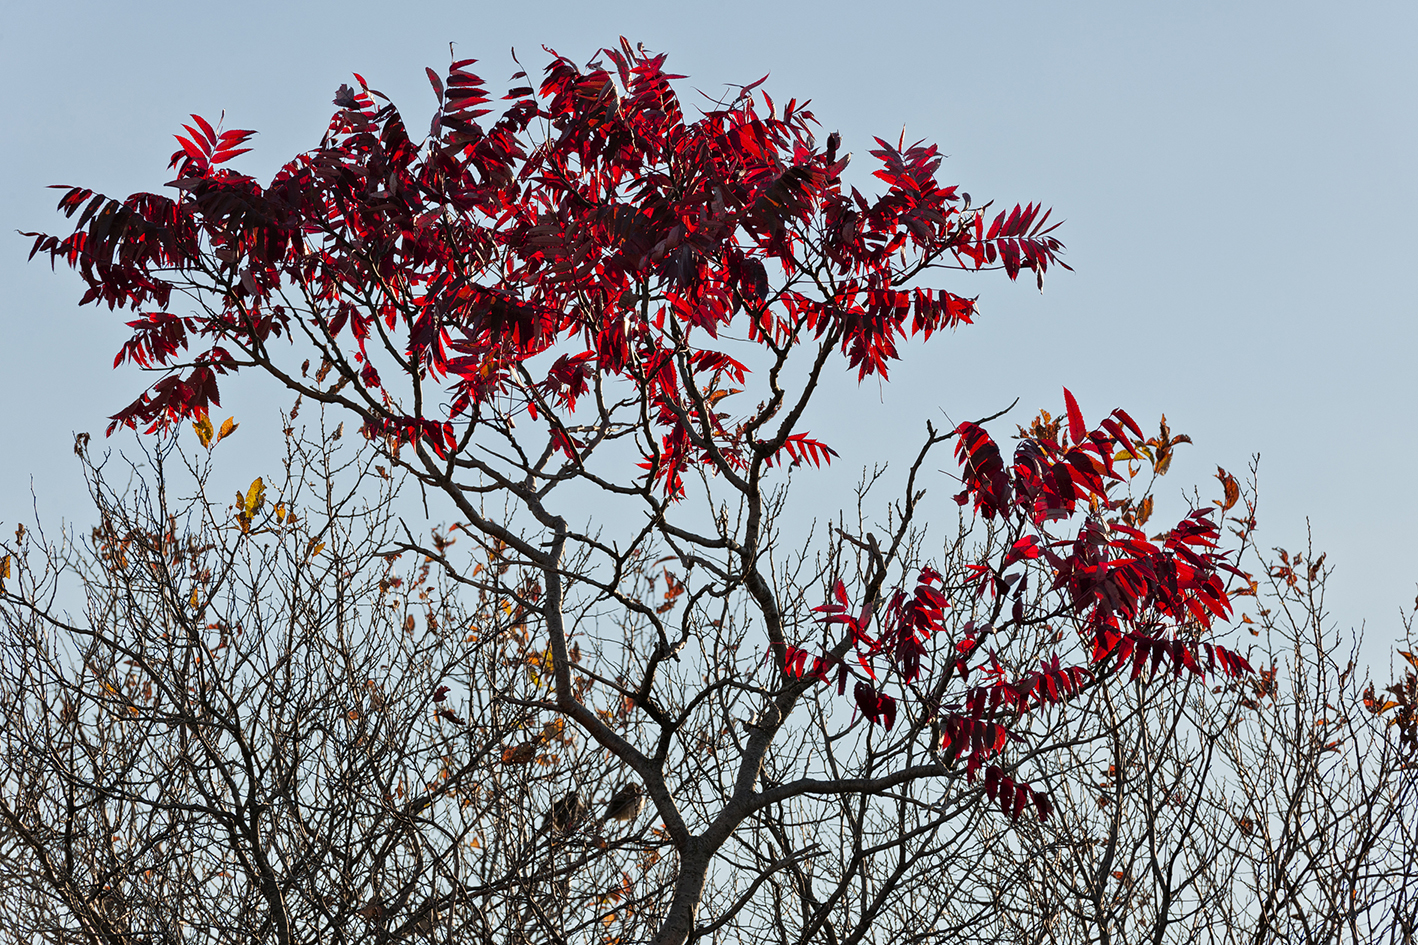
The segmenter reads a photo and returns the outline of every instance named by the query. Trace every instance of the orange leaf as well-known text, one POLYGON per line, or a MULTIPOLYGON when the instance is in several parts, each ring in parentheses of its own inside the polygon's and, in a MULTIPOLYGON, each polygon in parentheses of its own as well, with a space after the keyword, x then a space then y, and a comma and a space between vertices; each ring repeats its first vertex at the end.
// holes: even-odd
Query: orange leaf
POLYGON ((1239 485, 1236 479, 1223 468, 1218 465, 1216 477, 1223 485, 1224 499, 1218 500, 1216 504, 1220 505, 1223 511, 1229 510, 1237 504, 1240 494, 1239 485))

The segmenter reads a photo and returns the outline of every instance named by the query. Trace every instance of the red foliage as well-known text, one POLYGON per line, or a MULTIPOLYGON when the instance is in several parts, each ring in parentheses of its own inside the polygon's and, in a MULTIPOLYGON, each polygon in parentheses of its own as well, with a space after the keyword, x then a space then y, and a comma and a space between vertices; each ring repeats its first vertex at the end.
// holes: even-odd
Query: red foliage
POLYGON ((383 396, 347 397, 371 431, 395 431, 408 442, 450 449, 444 422, 575 406, 593 373, 647 384, 660 447, 643 456, 644 467, 673 496, 689 462, 740 469, 756 455, 818 464, 836 453, 801 431, 760 437, 747 424, 730 424, 688 391, 745 370, 712 344, 732 322, 766 348, 824 337, 843 352, 860 377, 886 373, 900 339, 970 322, 975 303, 943 290, 901 285, 910 276, 938 263, 1044 273, 1061 248, 1035 205, 987 217, 934 177, 942 160, 935 145, 875 142, 884 194, 871 200, 841 182, 850 155, 838 155, 836 135, 819 145, 812 113, 791 101, 782 109, 752 86, 694 119, 684 114, 660 56, 622 44, 603 51, 612 68, 587 67, 555 55, 537 91, 522 72, 491 121, 493 96, 467 59, 428 76, 440 106, 424 142, 411 140, 399 111, 360 77, 336 95, 337 110, 319 147, 290 161, 264 186, 228 167, 252 132, 220 129, 195 115, 173 156, 175 198, 140 193, 120 202, 67 187, 59 209, 78 220, 67 239, 35 234, 34 250, 77 268, 90 287, 82 300, 121 308, 160 307, 137 322, 121 356, 172 373, 113 418, 113 425, 160 427, 204 414, 219 394, 209 361, 229 369, 274 357, 267 343, 292 327, 283 292, 292 288, 324 316, 303 315, 303 325, 349 381, 371 391, 389 383, 389 369, 360 368, 373 338, 413 380, 447 385, 447 410, 425 397, 418 416, 388 408, 383 396), (218 309, 181 319, 165 311, 174 289, 194 282, 220 290, 218 309), (831 262, 831 292, 769 286, 801 272, 809 246, 831 262), (561 354, 534 378, 532 360, 551 348, 561 354), (905 247, 916 254, 908 273, 898 254, 905 247), (241 353, 234 359, 216 356, 219 344, 241 353), (195 358, 186 354, 191 343, 210 346, 195 358), (551 136, 533 134, 549 121, 551 136))
MULTIPOLYGON (((995 595, 1001 620, 983 627, 967 621, 959 641, 935 654, 934 677, 944 679, 979 672, 986 682, 967 689, 963 706, 922 705, 941 733, 940 748, 951 762, 963 760, 968 779, 985 768, 987 794, 1016 819, 1032 797, 1042 819, 1050 808, 1046 798, 986 763, 1002 755, 1011 737, 1010 725, 1031 710, 1067 702, 1086 687, 1116 679, 1149 681, 1169 667, 1174 675, 1239 677, 1255 672, 1244 656, 1205 639, 1216 622, 1232 615, 1224 575, 1250 578, 1228 562, 1211 508, 1194 510, 1173 528, 1150 539, 1126 520, 1131 501, 1115 461, 1144 459, 1140 444, 1152 444, 1124 411, 1116 410, 1090 431, 1073 394, 1064 390, 1067 430, 1036 423, 1032 431, 1022 430, 1012 467, 1006 468, 998 444, 979 424, 963 423, 953 433, 965 488, 955 501, 1000 524, 1009 538, 995 546, 995 555, 969 566, 971 596, 995 595), (1055 653, 1037 670, 1012 679, 985 640, 1007 641, 1012 631, 1067 620, 1076 627, 1090 655, 1089 666, 1063 666, 1055 653), (1026 609, 1024 595, 1031 578, 1049 582, 1043 600, 1026 609), (1053 535, 1047 529, 1057 520, 1076 523, 1071 534, 1053 535), (986 663, 971 666, 972 657, 984 655, 986 663), (1007 618, 1001 605, 1012 598, 1007 618)), ((857 683, 853 699, 865 718, 888 726, 897 714, 893 700, 889 717, 878 707, 892 698, 880 690, 888 677, 906 690, 922 676, 932 637, 947 633, 947 597, 935 587, 941 575, 923 568, 914 598, 899 589, 879 613, 867 604, 856 614, 841 580, 833 587, 833 601, 816 608, 826 623, 846 626, 866 678, 857 683)), ((1223 512, 1239 500, 1239 486, 1224 470, 1217 475, 1224 487, 1223 512)), ((791 673, 801 677, 808 653, 795 649, 791 673)), ((819 657, 810 676, 828 681, 819 657)))
MULTIPOLYGON (((886 376, 901 342, 973 322, 974 300, 917 283, 937 269, 1002 268, 1011 278, 1063 264, 1047 211, 1035 203, 993 212, 936 178, 943 159, 935 145, 877 140, 870 154, 885 192, 868 198, 841 178, 849 162, 835 133, 819 143, 814 115, 794 99, 781 108, 755 84, 693 118, 684 114, 664 61, 623 41, 585 69, 554 53, 538 87, 521 71, 498 103, 468 59, 427 75, 439 106, 426 139, 414 141, 397 109, 361 77, 335 94, 336 110, 318 147, 294 157, 266 185, 229 167, 253 132, 222 129, 195 115, 171 160, 173 197, 139 193, 120 201, 66 186, 58 207, 76 226, 66 238, 35 234, 32 252, 76 268, 88 287, 81 300, 139 312, 117 359, 166 373, 109 424, 159 430, 219 403, 218 376, 255 366, 296 392, 357 413, 365 436, 412 449, 424 470, 478 467, 470 445, 479 426, 539 431, 544 459, 574 470, 611 429, 602 398, 608 384, 630 389, 644 491, 678 499, 690 467, 753 481, 776 463, 823 465, 838 453, 796 425, 830 355, 859 377, 886 376), (740 392, 750 368, 724 350, 730 332, 775 365, 770 395, 757 409, 731 415, 720 402, 740 392), (802 400, 791 402, 775 380, 789 350, 818 349, 802 400), (576 407, 593 399, 602 426, 577 427, 576 407), (290 365, 312 354, 325 365, 311 379, 290 365), (168 306, 197 294, 203 305, 177 315, 168 306)), ((1152 441, 1119 409, 1088 430, 1074 396, 1065 390, 1067 429, 1020 439, 1010 463, 984 428, 965 422, 954 431, 963 487, 956 501, 1006 529, 998 556, 970 566, 975 581, 950 593, 1013 598, 1008 618, 945 635, 949 603, 941 574, 922 569, 916 587, 854 608, 841 581, 820 613, 847 632, 857 665, 790 646, 780 651, 789 676, 836 682, 865 718, 890 730, 918 681, 985 675, 958 706, 925 704, 946 760, 964 759, 970 779, 983 767, 988 795, 1014 818, 1032 801, 1042 818, 1049 800, 999 767, 1013 718, 1066 700, 1131 662, 1131 679, 1160 673, 1247 673, 1245 659, 1201 638, 1230 612, 1218 527, 1203 509, 1152 540, 1119 517, 1117 461, 1155 442, 1163 453, 1182 437, 1152 441), (970 668, 991 633, 1067 615, 1084 628, 1093 659, 1087 668, 1049 663, 1014 680, 997 663, 970 668), (1026 614, 1022 594, 1031 577, 1059 599, 1049 615, 1026 614), (1073 535, 1054 535, 1048 528, 1077 521, 1073 535)))

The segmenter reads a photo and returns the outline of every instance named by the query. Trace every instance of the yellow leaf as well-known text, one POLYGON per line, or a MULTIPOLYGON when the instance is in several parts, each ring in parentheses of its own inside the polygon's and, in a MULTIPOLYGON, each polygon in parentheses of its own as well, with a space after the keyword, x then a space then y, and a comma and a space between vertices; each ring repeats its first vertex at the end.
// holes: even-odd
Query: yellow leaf
POLYGON ((259 477, 251 483, 244 499, 244 513, 247 518, 253 518, 264 502, 264 496, 265 488, 263 479, 259 477))
POLYGON ((320 542, 314 546, 310 553, 311 557, 317 556, 326 546, 325 542, 320 542))
POLYGON ((218 442, 235 432, 239 424, 234 422, 234 418, 230 417, 224 421, 216 438, 218 442))
POLYGON ((525 659, 528 677, 533 685, 541 686, 544 672, 549 674, 554 667, 554 661, 551 649, 549 648, 542 652, 529 654, 525 659))
POLYGON ((198 437, 201 444, 204 448, 210 448, 212 442, 213 432, 213 427, 208 417, 202 416, 199 420, 193 423, 193 427, 198 437))
POLYGON ((7 554, 0 561, 0 579, 8 579, 11 575, 11 555, 7 554))
POLYGON ((275 507, 275 514, 278 521, 284 521, 286 514, 286 510, 283 503, 277 503, 275 507))
POLYGON ((200 605, 200 599, 198 591, 195 587, 191 593, 189 600, 190 607, 195 610, 199 609, 200 605))

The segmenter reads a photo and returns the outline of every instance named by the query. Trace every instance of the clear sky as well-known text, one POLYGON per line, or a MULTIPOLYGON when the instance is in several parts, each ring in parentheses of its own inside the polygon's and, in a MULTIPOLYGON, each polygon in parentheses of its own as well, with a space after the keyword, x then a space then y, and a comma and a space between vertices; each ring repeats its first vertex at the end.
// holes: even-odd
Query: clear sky
MULTIPOLYGON (((23 259, 29 245, 14 230, 65 230, 46 183, 80 184, 115 195, 161 188, 178 126, 192 111, 261 132, 238 167, 261 178, 317 140, 330 115, 333 90, 355 70, 397 101, 414 129, 435 107, 422 67, 445 68, 452 41, 459 57, 477 57, 491 86, 512 74, 511 47, 531 72, 546 62, 543 43, 582 62, 623 34, 669 56, 684 98, 762 77, 775 99, 810 98, 825 130, 841 129, 845 149, 864 156, 872 134, 936 140, 949 156, 941 175, 980 198, 1053 206, 1074 272, 1050 274, 1043 292, 990 275, 949 280, 948 289, 980 297, 982 323, 910 353, 889 384, 842 397, 816 429, 853 465, 899 457, 940 408, 957 420, 988 414, 1020 396, 1019 414, 1060 406, 1062 385, 1072 388, 1090 419, 1120 405, 1149 427, 1161 412, 1197 442, 1177 459, 1167 486, 1213 489, 1216 464, 1241 473, 1252 453, 1261 453, 1261 542, 1293 548, 1304 544, 1306 516, 1337 573, 1329 601, 1337 621, 1392 640, 1418 581, 1415 396, 1418 158, 1418 3, 864 3, 719 0, 713 3, 100 3, 9 3, 0 21, 1 149, 0 235, 0 375, 6 408, 0 415, 0 526, 31 517, 31 486, 45 520, 88 515, 71 447, 74 431, 94 431, 144 386, 136 371, 108 369, 123 332, 108 310, 77 309, 78 278, 23 259)), ((232 386, 222 414, 269 424, 274 405, 232 386)), ((262 471, 232 469, 239 485, 262 471)))

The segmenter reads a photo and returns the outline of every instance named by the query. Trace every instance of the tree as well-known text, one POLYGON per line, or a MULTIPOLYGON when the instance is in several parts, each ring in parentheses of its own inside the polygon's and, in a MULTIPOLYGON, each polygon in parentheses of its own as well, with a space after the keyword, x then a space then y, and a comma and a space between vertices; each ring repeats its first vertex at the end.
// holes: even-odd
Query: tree
MULTIPOLYGON (((210 895, 247 935, 284 942, 415 934, 454 939, 682 943, 694 938, 845 942, 901 934, 968 940, 1007 931, 1084 940, 1123 934, 1124 914, 1040 853, 1061 848, 1100 878, 1074 792, 1092 788, 1094 755, 1111 752, 1152 791, 1191 754, 1180 719, 1209 719, 1202 688, 1247 686, 1255 670, 1219 633, 1255 585, 1238 564, 1255 528, 1254 498, 1221 470, 1221 498, 1149 538, 1154 486, 1185 436, 1148 435, 1121 409, 1091 425, 1068 390, 1059 418, 1040 411, 1007 459, 983 421, 926 429, 898 484, 870 474, 816 544, 782 538, 790 482, 839 456, 806 426, 836 365, 884 381, 903 344, 971 323, 975 301, 922 283, 941 269, 1045 273, 1063 249, 1038 204, 998 212, 937 181, 937 148, 876 139, 875 198, 842 181, 850 157, 795 99, 780 108, 755 82, 691 120, 683 113, 663 60, 623 41, 585 69, 554 53, 538 90, 518 71, 500 117, 470 59, 428 76, 439 105, 427 139, 413 142, 397 109, 362 79, 339 90, 326 136, 263 186, 227 166, 251 135, 193 117, 171 162, 177 196, 106 197, 66 186, 59 208, 78 221, 69 237, 34 235, 34 250, 79 271, 88 301, 136 312, 119 357, 162 376, 110 424, 172 434, 187 420, 212 445, 220 375, 256 371, 304 401, 357 423, 375 486, 394 475, 447 501, 456 524, 430 536, 386 530, 387 497, 356 528, 322 439, 294 450, 278 500, 257 479, 228 512, 199 491, 180 530, 159 479, 142 515, 95 483, 104 525, 85 566, 54 548, 38 557, 76 566, 99 609, 86 625, 58 615, 40 569, 5 598, 17 656, 6 706, 29 721, 9 778, 35 791, 5 811, 23 880, 60 902, 91 941, 123 940, 141 857, 102 842, 78 866, 60 822, 119 806, 182 896, 210 895), (949 443, 959 464, 958 525, 932 550, 923 519, 930 455, 949 443), (650 816, 606 820, 604 802, 628 784, 644 790, 650 816), (426 610, 427 633, 413 642, 389 634, 388 608, 426 610), (424 566, 395 586, 379 563, 412 551, 424 566), (1059 910, 1091 895, 1095 911, 1063 931, 1059 910), (44 627, 59 627, 78 650, 47 649, 44 627), (1172 719, 1164 737, 1133 742, 1156 718, 1172 719), (1237 542, 1223 549, 1221 519, 1230 512, 1237 542), (308 773, 322 763, 342 775, 325 785, 308 773), (322 501, 295 516, 301 488, 322 501), (228 596, 209 615, 212 582, 228 596), (1016 893, 1034 905, 997 908, 1016 893)), ((1200 831, 1204 778, 1172 830, 1188 842, 1200 831)), ((1170 892, 1145 913, 1160 942, 1179 919, 1170 892)), ((150 935, 180 937, 175 918, 142 913, 150 935)), ((181 935, 235 936, 212 920, 181 935)))

